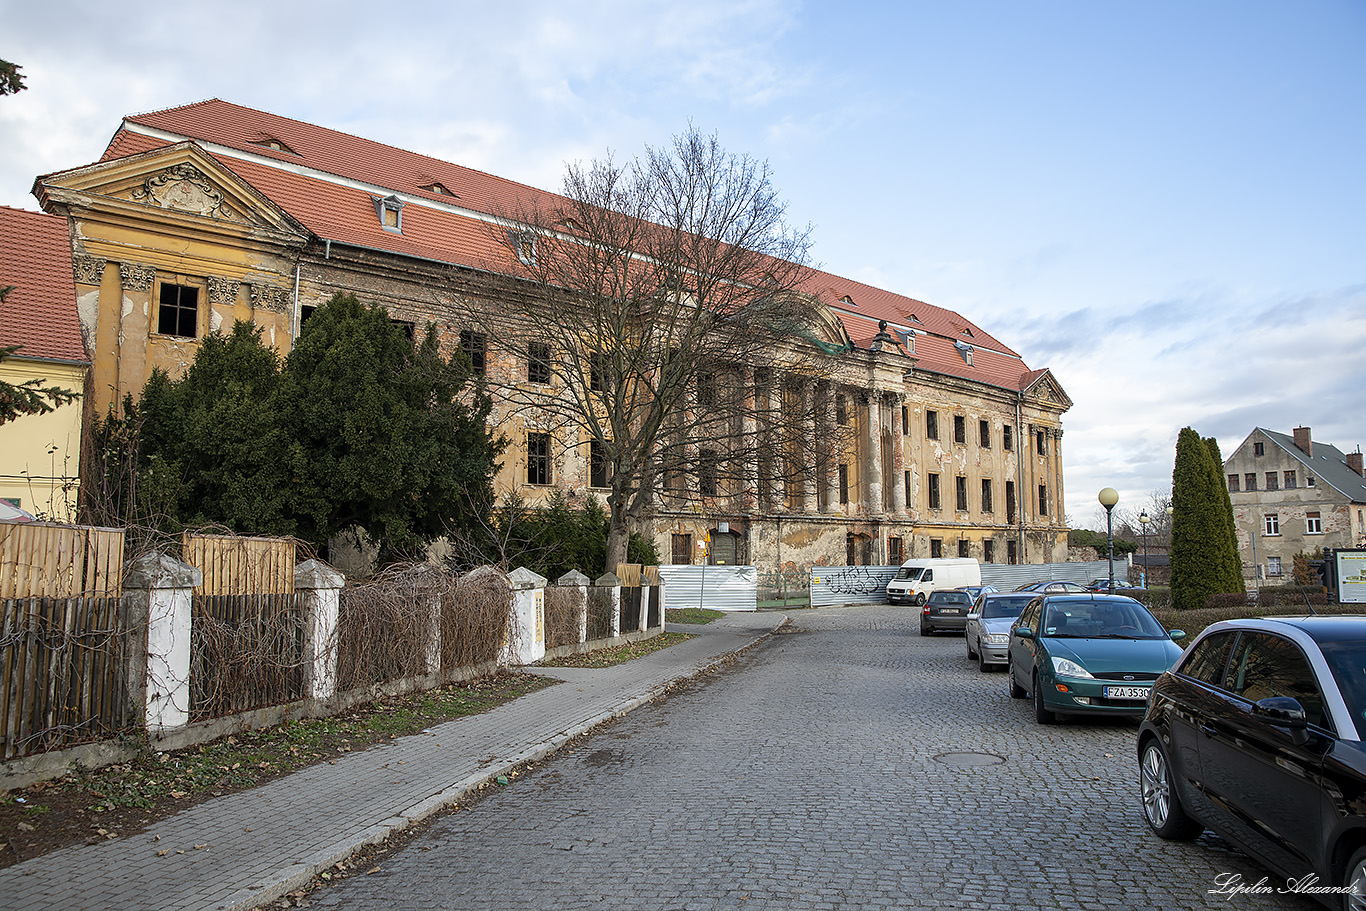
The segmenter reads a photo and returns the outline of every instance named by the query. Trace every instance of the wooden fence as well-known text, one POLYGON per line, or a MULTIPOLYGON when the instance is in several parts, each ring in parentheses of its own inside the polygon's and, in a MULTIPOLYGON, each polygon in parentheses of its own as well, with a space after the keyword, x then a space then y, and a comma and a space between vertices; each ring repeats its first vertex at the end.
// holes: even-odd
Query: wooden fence
POLYGON ((0 675, 0 758, 7 759, 106 737, 131 726, 134 717, 127 693, 129 635, 120 617, 119 600, 122 584, 123 530, 34 524, 0 523, 0 675))

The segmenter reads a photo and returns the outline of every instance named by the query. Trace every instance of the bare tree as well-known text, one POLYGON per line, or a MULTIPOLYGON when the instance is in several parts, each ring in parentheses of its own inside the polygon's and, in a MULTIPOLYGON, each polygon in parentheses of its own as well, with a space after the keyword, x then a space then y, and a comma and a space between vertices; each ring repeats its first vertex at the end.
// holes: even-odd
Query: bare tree
POLYGON ((792 230, 765 164, 722 151, 716 139, 690 128, 664 149, 648 148, 641 158, 621 165, 610 158, 568 167, 562 195, 520 199, 492 230, 507 261, 490 264, 489 274, 504 277, 493 312, 470 313, 471 324, 487 327, 487 344, 527 372, 485 377, 490 394, 564 446, 589 446, 597 486, 609 486, 607 567, 624 560, 629 534, 663 502, 700 504, 773 502, 803 482, 814 485, 840 440, 841 426, 813 434, 823 410, 834 413, 834 394, 825 382, 837 364, 817 339, 822 305, 804 290, 810 229, 792 230))

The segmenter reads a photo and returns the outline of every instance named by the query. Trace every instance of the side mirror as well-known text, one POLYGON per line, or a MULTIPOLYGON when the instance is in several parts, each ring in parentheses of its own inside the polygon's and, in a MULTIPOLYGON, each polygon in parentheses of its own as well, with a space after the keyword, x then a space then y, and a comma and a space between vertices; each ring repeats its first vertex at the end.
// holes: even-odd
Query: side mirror
POLYGON ((1033 630, 1029 627, 1025 626, 1015 628, 1014 634, 1020 638, 1025 639, 1034 639, 1035 637, 1033 630))
POLYGON ((1270 697, 1254 703, 1251 709, 1252 714, 1277 726, 1285 727, 1293 730, 1307 728, 1307 717, 1303 706, 1293 697, 1270 697))
POLYGON ((1186 634, 1183 630, 1177 629, 1169 630, 1169 636, 1174 642, 1186 638, 1186 634))

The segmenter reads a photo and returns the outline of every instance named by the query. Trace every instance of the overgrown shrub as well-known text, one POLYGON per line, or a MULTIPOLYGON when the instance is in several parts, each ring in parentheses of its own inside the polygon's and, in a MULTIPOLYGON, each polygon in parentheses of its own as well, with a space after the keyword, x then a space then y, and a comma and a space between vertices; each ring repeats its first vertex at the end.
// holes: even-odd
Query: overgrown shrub
POLYGON ((384 571, 373 579, 362 583, 348 583, 341 593, 337 641, 338 655, 337 667, 338 687, 342 691, 365 688, 427 674, 427 661, 434 629, 428 599, 414 597, 413 580, 402 578, 412 567, 398 566, 384 571))
POLYGON ((489 567, 465 575, 444 590, 442 596, 441 630, 442 640, 442 663, 445 670, 474 666, 497 659, 502 649, 508 642, 511 626, 511 587, 503 574, 489 567))
POLYGON ((550 586, 545 591, 545 643, 547 648, 577 644, 579 640, 579 619, 583 593, 579 588, 550 586))

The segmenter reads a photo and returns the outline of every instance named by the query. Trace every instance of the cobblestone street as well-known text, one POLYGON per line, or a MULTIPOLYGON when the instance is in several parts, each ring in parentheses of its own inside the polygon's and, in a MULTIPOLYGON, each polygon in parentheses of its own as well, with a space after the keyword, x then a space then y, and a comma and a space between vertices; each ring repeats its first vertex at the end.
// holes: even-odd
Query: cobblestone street
POLYGON ((1038 727, 1027 702, 1008 698, 1005 673, 982 674, 966 657, 962 636, 919 637, 913 610, 867 607, 795 612, 789 629, 745 654, 732 666, 607 726, 489 797, 442 819, 373 874, 346 880, 313 895, 313 907, 359 909, 672 909, 676 911, 887 908, 1238 909, 1305 911, 1320 906, 1306 898, 1273 894, 1211 895, 1221 874, 1239 874, 1249 886, 1268 874, 1208 833, 1193 844, 1164 843, 1147 832, 1137 798, 1133 723, 1085 721, 1038 727))

